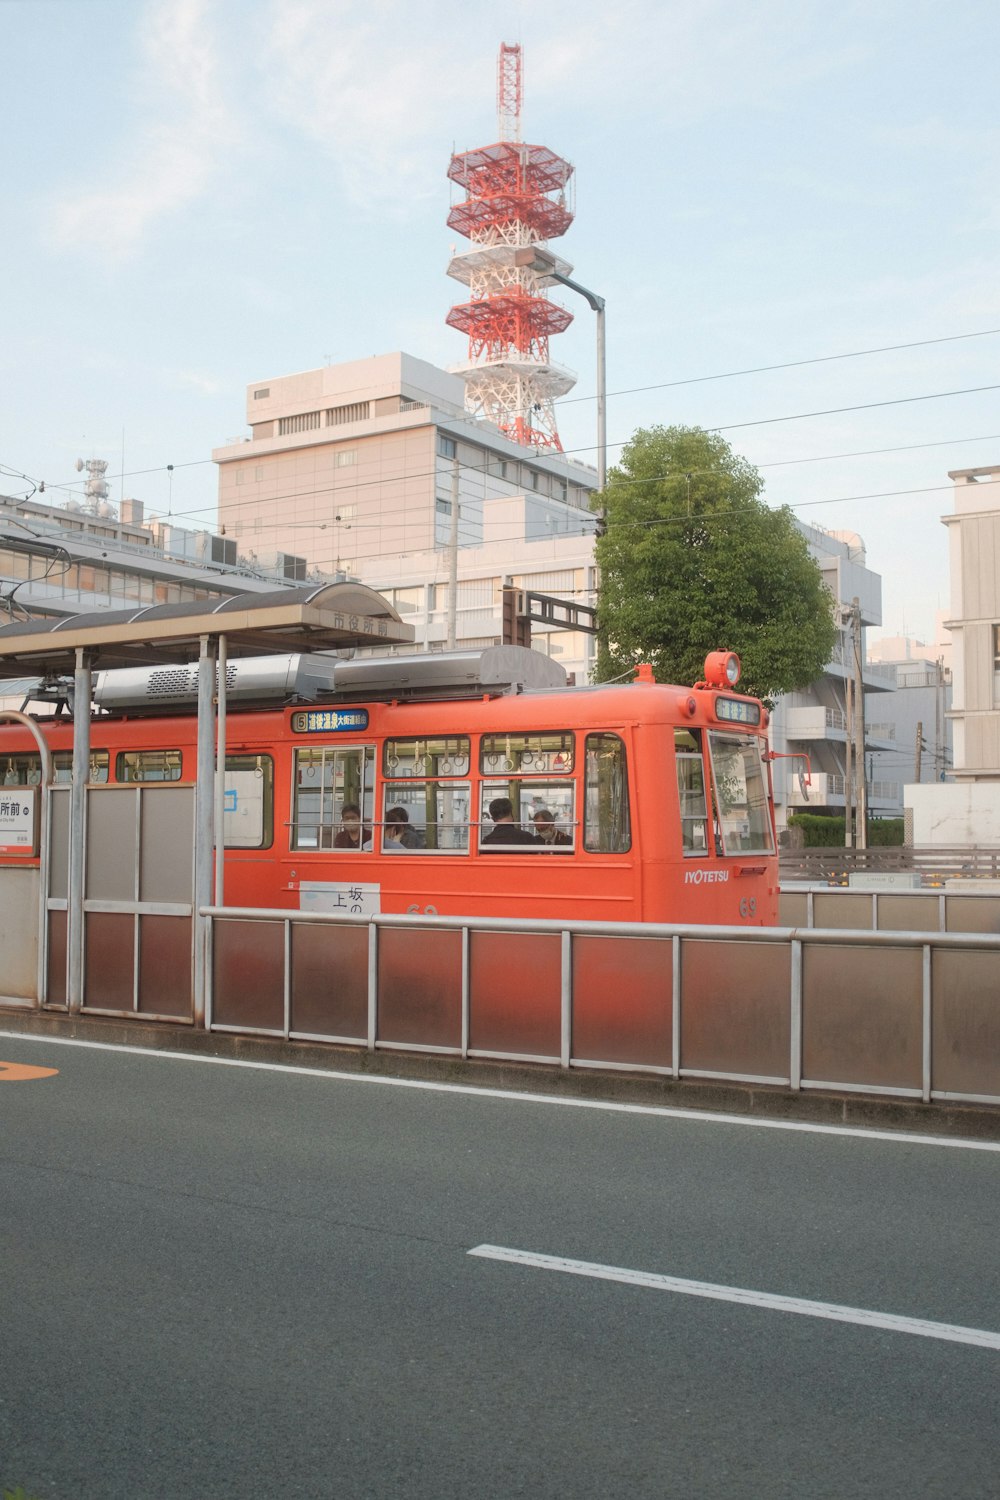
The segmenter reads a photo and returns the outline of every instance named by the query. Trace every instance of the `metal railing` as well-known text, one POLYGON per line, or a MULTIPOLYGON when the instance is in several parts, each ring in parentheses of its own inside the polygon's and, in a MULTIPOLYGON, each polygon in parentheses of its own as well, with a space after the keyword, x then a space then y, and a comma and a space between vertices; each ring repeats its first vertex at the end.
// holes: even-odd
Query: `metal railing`
POLYGON ((388 915, 363 917, 208 907, 212 946, 209 1029, 356 1046, 582 1069, 617 1070, 781 1087, 896 1096, 918 1100, 1000 1104, 1000 936, 991 934, 749 928, 388 915))
POLYGON ((780 872, 782 881, 801 880, 847 886, 850 875, 856 873, 884 873, 908 871, 920 874, 922 885, 940 887, 949 879, 1000 879, 1000 848, 993 846, 921 846, 899 845, 870 847, 866 849, 829 847, 783 848, 780 852, 780 872))

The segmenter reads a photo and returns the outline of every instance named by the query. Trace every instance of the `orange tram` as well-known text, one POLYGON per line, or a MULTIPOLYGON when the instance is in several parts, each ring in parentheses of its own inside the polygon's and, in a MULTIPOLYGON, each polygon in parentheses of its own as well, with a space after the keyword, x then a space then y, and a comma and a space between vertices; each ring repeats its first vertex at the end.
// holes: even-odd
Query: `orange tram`
MULTIPOLYGON (((778 877, 765 706, 737 692, 739 658, 720 651, 707 658, 705 680, 690 688, 655 684, 647 666, 629 683, 570 688, 556 663, 525 648, 497 647, 478 652, 376 658, 284 657, 229 663, 227 678, 224 898, 231 907, 766 926, 777 921, 778 877)), ((91 733, 91 784, 193 782, 196 775, 195 668, 111 671, 96 678, 91 733)), ((26 728, 0 723, 0 774, 6 787, 39 782, 41 761, 26 728)), ((55 714, 38 719, 53 754, 55 781, 70 779, 73 721, 55 714)))

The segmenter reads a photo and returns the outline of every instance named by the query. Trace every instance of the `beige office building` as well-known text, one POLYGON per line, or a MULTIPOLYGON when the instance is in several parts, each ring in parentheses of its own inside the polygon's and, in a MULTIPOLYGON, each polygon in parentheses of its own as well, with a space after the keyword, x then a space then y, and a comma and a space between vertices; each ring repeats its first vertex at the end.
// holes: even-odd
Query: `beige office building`
POLYGON ((953 642, 953 699, 949 716, 954 722, 954 778, 964 781, 995 781, 1000 779, 1000 465, 949 472, 955 484, 954 513, 942 519, 949 530, 951 575, 951 617, 946 623, 953 642))
MULTIPOLYGON (((538 454, 508 441, 492 426, 465 413, 463 379, 401 352, 253 383, 247 390, 248 437, 213 451, 219 467, 219 530, 236 540, 240 556, 298 580, 346 573, 384 593, 416 629, 418 648, 441 649, 447 642, 453 499, 458 499, 456 640, 459 647, 492 644, 501 636, 501 592, 504 582, 592 607, 597 602, 590 496, 596 485, 596 471, 555 453, 538 454)), ((558 625, 535 627, 532 641, 585 681, 595 653, 592 636, 558 625)))

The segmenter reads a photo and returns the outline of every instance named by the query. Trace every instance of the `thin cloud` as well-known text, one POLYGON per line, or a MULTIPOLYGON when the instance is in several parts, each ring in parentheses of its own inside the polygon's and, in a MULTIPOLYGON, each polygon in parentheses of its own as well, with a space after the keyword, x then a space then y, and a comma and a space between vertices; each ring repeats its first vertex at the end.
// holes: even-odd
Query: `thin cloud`
POLYGON ((66 193, 52 206, 51 217, 56 243, 66 248, 97 250, 114 259, 131 255, 155 224, 200 198, 209 188, 241 136, 237 121, 225 102, 218 49, 210 28, 211 0, 161 0, 146 12, 139 34, 142 62, 136 91, 147 119, 135 132, 135 143, 117 167, 109 171, 110 184, 66 193))

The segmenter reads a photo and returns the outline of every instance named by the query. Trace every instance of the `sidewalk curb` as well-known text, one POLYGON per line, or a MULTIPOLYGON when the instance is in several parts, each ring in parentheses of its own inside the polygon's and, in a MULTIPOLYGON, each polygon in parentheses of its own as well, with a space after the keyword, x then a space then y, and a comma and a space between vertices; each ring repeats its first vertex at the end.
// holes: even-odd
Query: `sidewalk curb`
POLYGON ((49 1036, 221 1058, 311 1068, 321 1072, 343 1072, 611 1102, 696 1110, 786 1121, 1000 1141, 1000 1106, 933 1103, 850 1093, 811 1091, 798 1093, 778 1086, 713 1082, 593 1069, 563 1071, 544 1064, 507 1063, 380 1049, 373 1053, 355 1047, 227 1033, 196 1031, 189 1026, 88 1016, 68 1018, 57 1013, 0 1008, 0 1030, 30 1036, 49 1036))

